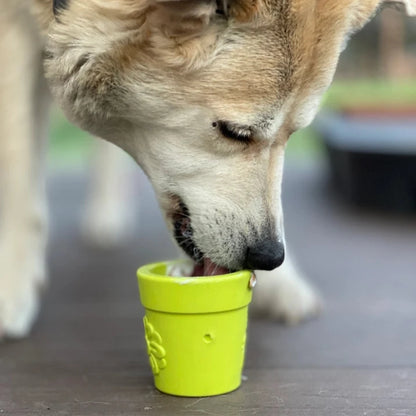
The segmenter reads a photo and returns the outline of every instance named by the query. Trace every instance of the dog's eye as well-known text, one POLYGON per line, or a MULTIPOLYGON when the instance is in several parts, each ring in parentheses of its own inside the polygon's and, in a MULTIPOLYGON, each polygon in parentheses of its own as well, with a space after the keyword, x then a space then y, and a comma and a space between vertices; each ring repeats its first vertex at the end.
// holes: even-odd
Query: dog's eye
POLYGON ((253 136, 253 132, 251 128, 247 126, 237 126, 232 124, 225 121, 219 121, 213 123, 213 127, 217 127, 222 135, 226 138, 245 143, 251 143, 253 136))

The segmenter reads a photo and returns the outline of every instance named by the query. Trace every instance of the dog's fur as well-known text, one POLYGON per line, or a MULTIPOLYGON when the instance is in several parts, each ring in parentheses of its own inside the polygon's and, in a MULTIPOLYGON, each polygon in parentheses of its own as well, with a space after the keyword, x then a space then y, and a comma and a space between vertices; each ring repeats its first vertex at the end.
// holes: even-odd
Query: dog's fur
MULTIPOLYGON (((211 0, 70 0, 54 17, 51 0, 0 0, 0 61, 0 158, 2 202, 0 245, 0 335, 23 337, 29 331, 38 307, 38 291, 45 278, 45 217, 42 152, 49 101, 44 74, 54 96, 70 120, 91 133, 114 143, 129 153, 149 175, 169 228, 173 231, 173 220, 179 199, 186 205, 191 216, 194 242, 198 248, 216 264, 233 269, 242 268, 247 247, 269 237, 277 241, 284 239, 280 198, 284 149, 290 133, 310 123, 316 113, 320 98, 331 82, 339 55, 347 38, 366 23, 381 4, 381 0, 228 0, 215 2, 211 0), (229 136, 240 135, 240 139, 225 137, 221 128, 226 121, 229 136)), ((288 263, 280 270, 260 278, 258 305, 274 316, 296 321, 317 310, 319 301, 288 263)), ((409 12, 415 13, 415 0, 402 0, 409 12)))

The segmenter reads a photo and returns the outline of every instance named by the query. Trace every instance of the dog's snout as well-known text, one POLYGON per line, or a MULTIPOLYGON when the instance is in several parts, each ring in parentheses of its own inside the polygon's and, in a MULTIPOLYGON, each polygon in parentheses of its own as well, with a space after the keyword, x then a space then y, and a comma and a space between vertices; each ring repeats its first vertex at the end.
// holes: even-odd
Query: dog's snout
POLYGON ((256 270, 272 270, 278 267, 283 263, 285 255, 285 251, 283 243, 277 241, 273 239, 268 239, 261 242, 254 246, 248 248, 247 253, 245 264, 245 268, 256 270))

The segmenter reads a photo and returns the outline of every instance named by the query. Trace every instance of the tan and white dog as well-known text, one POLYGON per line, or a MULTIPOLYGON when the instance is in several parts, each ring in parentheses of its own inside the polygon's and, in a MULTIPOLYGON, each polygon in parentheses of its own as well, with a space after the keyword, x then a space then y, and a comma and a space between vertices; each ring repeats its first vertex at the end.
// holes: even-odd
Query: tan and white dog
MULTIPOLYGON (((28 333, 38 310, 38 292, 45 279, 45 233, 46 223, 42 161, 48 108, 48 87, 70 120, 89 132, 119 146, 134 158, 150 178, 168 226, 178 243, 195 262, 194 275, 215 274, 245 267, 264 270, 257 296, 257 306, 274 317, 294 322, 317 311, 318 299, 289 263, 277 270, 284 258, 284 235, 280 196, 284 150, 291 133, 309 124, 315 116, 320 98, 331 82, 339 56, 347 38, 366 23, 383 2, 379 0, 21 0, 0 0, 0 156, 1 204, 0 255, 0 336, 21 337, 28 333)), ((401 0, 410 14, 416 12, 416 0, 401 0)))

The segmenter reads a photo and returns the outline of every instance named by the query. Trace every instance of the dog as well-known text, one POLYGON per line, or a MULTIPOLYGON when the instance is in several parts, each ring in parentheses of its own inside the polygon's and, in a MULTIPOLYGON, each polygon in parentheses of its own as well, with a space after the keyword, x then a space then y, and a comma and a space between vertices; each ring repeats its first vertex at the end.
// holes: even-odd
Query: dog
MULTIPOLYGON (((285 146, 291 133, 308 125, 316 115, 321 97, 331 82, 339 56, 350 35, 361 28, 386 1, 375 0, 0 0, 0 61, 0 171, 2 197, 0 247, 0 337, 23 337, 29 333, 39 307, 39 290, 46 280, 45 253, 47 224, 42 160, 44 152, 50 93, 70 120, 88 132, 120 147, 134 158, 150 179, 170 232, 178 244, 194 263, 193 275, 214 275, 245 268, 258 270, 257 309, 272 316, 293 323, 316 313, 319 308, 319 298, 297 271, 286 254, 281 201, 282 172, 285 146)), ((416 13, 416 0, 398 0, 411 15, 416 13)))

